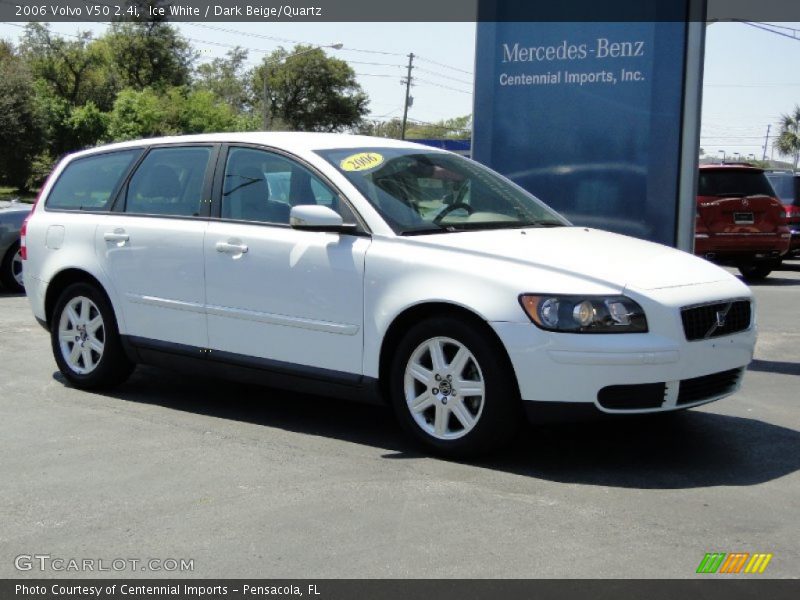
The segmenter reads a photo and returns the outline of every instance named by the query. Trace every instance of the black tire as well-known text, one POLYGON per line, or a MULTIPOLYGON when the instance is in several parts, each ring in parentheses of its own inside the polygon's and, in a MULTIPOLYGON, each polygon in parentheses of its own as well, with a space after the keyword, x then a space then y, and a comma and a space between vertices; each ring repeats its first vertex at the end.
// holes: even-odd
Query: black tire
POLYGON ((15 269, 14 258, 19 251, 20 245, 18 241, 8 249, 0 265, 0 282, 7 291, 17 293, 24 291, 24 287, 16 281, 14 270, 15 269))
POLYGON ((66 379, 75 387, 88 390, 95 390, 113 387, 124 382, 131 374, 135 366, 128 358, 122 345, 114 313, 105 294, 93 285, 81 282, 70 285, 61 294, 55 306, 50 325, 52 351, 59 369, 66 379), (63 313, 70 302, 79 297, 88 298, 94 305, 102 318, 103 338, 104 348, 93 370, 88 373, 80 373, 71 368, 62 351, 59 328, 63 313))
MULTIPOLYGON (((512 441, 522 419, 522 408, 515 376, 504 349, 495 338, 487 325, 451 316, 428 318, 411 327, 401 340, 392 358, 389 375, 389 394, 392 406, 402 427, 429 452, 449 458, 466 458, 498 450, 512 441), (484 391, 482 409, 477 412, 477 422, 468 432, 456 439, 441 439, 429 433, 415 420, 406 398, 405 383, 406 367, 417 349, 425 342, 434 338, 448 338, 462 344, 473 356, 483 377, 484 391)), ((476 401, 474 397, 459 399, 463 403, 476 401)), ((429 410, 436 411, 441 400, 432 404, 429 410)), ((426 387, 430 387, 415 381, 414 385, 426 387)), ((474 369, 474 363, 470 362, 467 369, 474 369)), ((449 398, 454 403, 457 399, 455 395, 449 398)))
POLYGON ((738 268, 744 279, 750 281, 759 281, 765 279, 775 269, 779 267, 781 261, 754 261, 756 262, 747 263, 738 265, 738 268))

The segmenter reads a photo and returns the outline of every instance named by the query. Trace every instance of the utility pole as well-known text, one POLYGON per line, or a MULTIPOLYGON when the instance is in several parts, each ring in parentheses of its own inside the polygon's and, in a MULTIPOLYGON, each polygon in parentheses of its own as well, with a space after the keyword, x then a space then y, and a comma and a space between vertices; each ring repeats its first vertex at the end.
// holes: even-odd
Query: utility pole
POLYGON ((265 63, 263 71, 263 98, 264 104, 263 125, 263 129, 265 132, 268 131, 269 121, 269 109, 268 86, 268 70, 269 68, 265 63))
POLYGON ((410 90, 412 83, 412 73, 414 56, 413 52, 408 55, 409 60, 407 68, 407 75, 404 82, 406 86, 404 108, 402 127, 401 139, 405 141, 410 95, 410 90))
POLYGON ((771 125, 772 124, 768 124, 765 141, 763 154, 762 161, 766 161, 767 150, 769 141, 771 125))

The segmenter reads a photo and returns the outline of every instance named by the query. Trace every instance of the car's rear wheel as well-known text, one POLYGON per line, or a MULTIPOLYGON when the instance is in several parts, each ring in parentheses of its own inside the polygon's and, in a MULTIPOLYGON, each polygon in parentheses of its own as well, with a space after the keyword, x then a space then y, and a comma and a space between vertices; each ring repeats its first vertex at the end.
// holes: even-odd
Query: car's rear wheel
POLYGON ((749 281, 757 281, 765 279, 772 271, 780 266, 781 261, 768 260, 770 261, 754 261, 738 265, 738 269, 744 278, 749 281))
POLYGON ((491 334, 464 320, 451 317, 439 317, 425 320, 411 328, 400 342, 392 362, 390 381, 391 401, 400 422, 423 446, 437 454, 454 457, 466 457, 493 450, 511 441, 519 421, 520 404, 514 374, 502 349, 487 336, 491 334))
POLYGON ((24 291, 23 274, 23 264, 19 242, 17 242, 9 248, 0 265, 0 280, 7 291, 20 292, 24 291))
POLYGON ((135 366, 124 353, 113 311, 105 295, 92 285, 85 283, 75 283, 66 288, 57 301, 51 324, 51 342, 55 359, 61 372, 72 385, 84 389, 96 389, 114 386, 126 380, 135 366))

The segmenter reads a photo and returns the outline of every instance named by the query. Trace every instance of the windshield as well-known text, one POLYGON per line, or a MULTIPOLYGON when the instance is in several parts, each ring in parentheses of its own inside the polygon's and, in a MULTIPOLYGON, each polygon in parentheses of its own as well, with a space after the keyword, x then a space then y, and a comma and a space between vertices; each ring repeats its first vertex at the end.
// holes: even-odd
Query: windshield
POLYGON ((369 201, 397 234, 407 235, 485 229, 564 226, 570 223, 532 196, 483 166, 453 154, 421 151, 413 148, 349 148, 317 151, 318 153, 340 171, 369 201))

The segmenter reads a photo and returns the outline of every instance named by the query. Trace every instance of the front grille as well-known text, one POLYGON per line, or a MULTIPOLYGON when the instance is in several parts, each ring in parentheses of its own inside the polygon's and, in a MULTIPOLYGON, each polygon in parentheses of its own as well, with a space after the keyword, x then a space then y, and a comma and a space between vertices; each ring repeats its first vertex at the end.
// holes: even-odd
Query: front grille
POLYGON ((598 403, 606 409, 619 410, 630 410, 654 408, 660 408, 665 400, 665 383, 654 383, 652 384, 618 385, 605 387, 598 392, 598 403))
POLYGON ((681 314, 685 334, 688 341, 714 338, 746 330, 750 327, 751 319, 751 304, 749 300, 736 300, 683 308, 681 314))
POLYGON ((691 379, 683 380, 680 383, 677 405, 684 405, 698 402, 732 392, 736 387, 742 375, 743 368, 740 368, 691 379))

